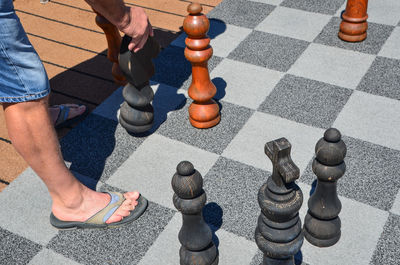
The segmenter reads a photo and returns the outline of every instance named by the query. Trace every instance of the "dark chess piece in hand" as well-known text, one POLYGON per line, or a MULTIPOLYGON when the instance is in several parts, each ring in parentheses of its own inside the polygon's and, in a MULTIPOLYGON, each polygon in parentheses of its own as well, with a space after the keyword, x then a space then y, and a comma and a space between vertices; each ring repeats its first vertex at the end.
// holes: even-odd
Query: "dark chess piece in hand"
POLYGON ((121 105, 119 121, 121 125, 130 133, 136 134, 146 132, 153 126, 154 116, 154 110, 151 104, 154 94, 149 82, 150 78, 154 75, 155 71, 152 59, 156 57, 160 51, 160 46, 154 38, 150 36, 142 49, 137 52, 133 52, 127 49, 131 39, 129 36, 125 35, 122 40, 119 58, 119 65, 128 82, 128 83, 123 89, 123 95, 125 102, 121 105))
POLYGON ((328 247, 337 243, 341 235, 341 222, 339 216, 341 209, 341 203, 337 194, 337 180, 341 178, 345 173, 346 167, 344 160, 346 153, 346 145, 341 139, 341 134, 337 129, 331 128, 325 131, 324 137, 319 140, 315 147, 316 157, 313 162, 312 168, 318 179, 315 191, 310 198, 308 202, 308 212, 305 218, 304 225, 304 233, 307 240, 312 244, 319 247, 328 247))
POLYGON ((203 180, 201 175, 189 161, 183 161, 178 164, 176 173, 172 179, 172 187, 174 191, 173 200, 175 206, 182 214, 183 220, 181 229, 178 237, 181 244, 180 253, 180 265, 218 265, 218 253, 216 247, 212 241, 212 232, 209 226, 204 222, 202 210, 206 202, 206 195, 203 189, 203 180))
POLYGON ((301 220, 298 213, 303 201, 303 196, 299 187, 295 184, 295 180, 299 178, 299 169, 293 162, 290 157, 291 145, 286 138, 282 138, 269 142, 265 146, 265 153, 271 159, 273 166, 273 171, 266 183, 261 186, 258 195, 258 201, 261 208, 261 212, 255 233, 255 239, 258 247, 264 254, 263 265, 295 265, 294 256, 300 249, 303 243, 303 235, 302 231, 301 220))

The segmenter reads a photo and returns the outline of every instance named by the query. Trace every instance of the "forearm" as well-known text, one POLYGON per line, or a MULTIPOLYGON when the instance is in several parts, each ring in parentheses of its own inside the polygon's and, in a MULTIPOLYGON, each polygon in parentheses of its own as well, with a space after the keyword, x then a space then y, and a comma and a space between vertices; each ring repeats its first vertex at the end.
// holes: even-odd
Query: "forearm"
POLYGON ((121 30, 128 26, 131 22, 131 18, 129 15, 129 8, 124 4, 123 0, 85 0, 94 10, 102 15, 119 29, 121 30))

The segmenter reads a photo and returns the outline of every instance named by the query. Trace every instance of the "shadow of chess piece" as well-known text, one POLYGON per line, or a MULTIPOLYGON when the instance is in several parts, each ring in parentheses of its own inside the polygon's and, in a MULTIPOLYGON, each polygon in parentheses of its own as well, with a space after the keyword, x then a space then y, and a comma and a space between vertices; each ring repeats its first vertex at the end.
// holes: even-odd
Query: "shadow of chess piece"
POLYGON ((189 120, 193 127, 200 128, 209 128, 217 125, 220 121, 220 112, 219 105, 212 99, 216 92, 217 91, 215 85, 211 82, 208 69, 208 61, 211 57, 213 53, 212 47, 210 45, 210 38, 206 35, 209 29, 210 24, 208 18, 203 14, 201 5, 197 3, 193 3, 188 6, 189 15, 184 19, 183 28, 188 36, 185 41, 186 46, 185 51, 185 57, 192 65, 192 82, 189 88, 188 93, 193 102, 189 108, 189 120))
POLYGON ((128 82, 128 83, 123 89, 123 95, 125 102, 121 105, 119 121, 121 125, 130 133, 136 134, 146 132, 153 126, 154 118, 154 110, 151 104, 154 94, 149 82, 150 78, 154 75, 155 71, 152 59, 156 57, 160 51, 160 47, 156 40, 150 36, 142 49, 135 53, 127 49, 131 39, 129 36, 125 35, 122 40, 119 58, 119 65, 128 82))
POLYGON ((367 11, 368 0, 347 0, 346 10, 341 14, 342 21, 340 25, 340 29, 338 34, 339 38, 345 41, 350 42, 360 42, 366 39, 368 26, 367 19, 368 18, 367 11))
POLYGON ((308 204, 309 209, 304 222, 304 233, 307 240, 312 244, 319 247, 328 247, 337 243, 341 235, 341 222, 339 216, 341 209, 341 203, 337 194, 337 180, 341 178, 345 173, 346 167, 344 160, 346 153, 346 145, 341 139, 341 134, 337 129, 331 128, 325 131, 324 137, 319 140, 315 147, 316 157, 313 162, 312 168, 318 179, 315 191, 309 199, 308 204))
POLYGON ((126 85, 126 79, 123 74, 119 66, 118 58, 118 54, 121 44, 121 39, 122 39, 118 30, 115 26, 100 14, 93 9, 96 14, 95 23, 104 31, 108 46, 107 58, 113 63, 112 70, 112 75, 116 84, 122 85, 126 85))
POLYGON ((303 243, 303 236, 300 217, 298 213, 303 201, 303 196, 299 187, 295 184, 295 180, 299 178, 300 170, 293 162, 290 157, 291 145, 286 138, 281 138, 270 142, 265 145, 265 153, 271 159, 273 166, 273 170, 272 174, 259 190, 258 197, 258 201, 261 208, 261 213, 258 219, 257 227, 255 231, 255 240, 259 249, 264 253, 263 265, 295 265, 294 255, 298 253, 303 243))
POLYGON ((180 253, 180 265, 218 265, 218 253, 216 247, 212 241, 212 232, 210 228, 204 221, 202 211, 206 201, 206 195, 203 189, 203 179, 200 173, 196 170, 190 162, 183 161, 178 164, 176 173, 172 179, 172 187, 174 191, 173 200, 174 205, 182 214, 182 226, 178 237, 181 244, 180 253))

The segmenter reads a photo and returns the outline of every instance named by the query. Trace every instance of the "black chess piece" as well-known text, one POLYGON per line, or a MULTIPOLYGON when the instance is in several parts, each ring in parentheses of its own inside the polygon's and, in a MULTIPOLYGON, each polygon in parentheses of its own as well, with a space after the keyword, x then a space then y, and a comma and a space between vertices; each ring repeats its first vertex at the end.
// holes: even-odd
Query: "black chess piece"
POLYGON ((142 133, 147 131, 153 126, 154 116, 154 110, 151 104, 154 94, 149 82, 150 78, 154 75, 155 71, 152 59, 156 57, 160 51, 160 46, 156 40, 150 36, 142 49, 137 52, 133 52, 128 49, 128 45, 131 41, 131 37, 125 35, 122 40, 119 58, 119 65, 128 82, 128 83, 123 89, 123 96, 125 100, 121 107, 119 120, 121 125, 130 133, 142 133))
POLYGON ((341 134, 336 128, 330 128, 324 132, 324 137, 319 140, 315 147, 316 157, 313 162, 312 168, 318 179, 315 191, 310 198, 308 202, 308 212, 305 218, 304 225, 304 233, 307 240, 312 244, 319 247, 328 247, 337 243, 341 235, 341 222, 339 216, 341 209, 341 203, 337 194, 337 180, 341 178, 345 173, 346 167, 344 160, 346 153, 346 145, 341 139, 341 134))
POLYGON ((255 239, 258 247, 264 254, 263 265, 295 265, 294 256, 300 249, 303 243, 303 235, 301 225, 301 220, 298 213, 303 201, 303 195, 299 187, 295 184, 295 180, 299 178, 299 169, 290 158, 291 145, 286 138, 282 138, 266 143, 265 154, 271 159, 273 166, 273 171, 266 183, 261 186, 258 195, 258 201, 261 208, 261 212, 255 233, 255 239))
POLYGON ((204 222, 202 210, 206 202, 206 195, 203 189, 203 180, 201 175, 193 166, 191 162, 183 161, 178 164, 176 172, 172 179, 172 187, 174 191, 173 200, 175 206, 182 214, 183 219, 182 226, 178 237, 181 244, 180 253, 180 265, 217 265, 219 260, 216 247, 212 241, 212 232, 208 225, 204 222))

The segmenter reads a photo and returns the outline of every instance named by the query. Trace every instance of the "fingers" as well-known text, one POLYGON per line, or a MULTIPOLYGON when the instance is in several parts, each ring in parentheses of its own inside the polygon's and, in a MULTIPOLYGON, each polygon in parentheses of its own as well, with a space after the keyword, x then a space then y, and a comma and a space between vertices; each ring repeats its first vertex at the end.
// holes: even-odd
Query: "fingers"
MULTIPOLYGON (((145 33, 141 36, 140 40, 138 40, 136 45, 134 45, 131 50, 135 51, 133 52, 138 52, 139 50, 143 48, 146 43, 148 38, 151 33, 151 29, 150 23, 146 29, 145 33)), ((129 50, 129 46, 128 44, 128 48, 129 50)), ((131 43, 132 45, 132 42, 131 43)))

